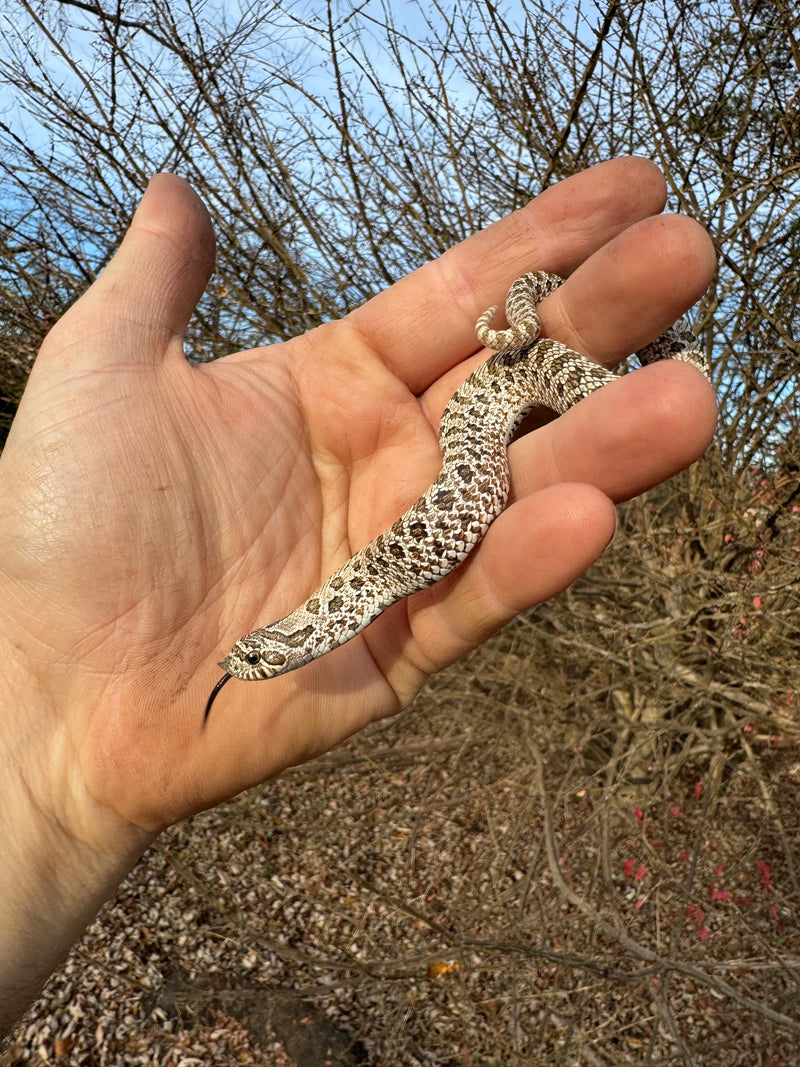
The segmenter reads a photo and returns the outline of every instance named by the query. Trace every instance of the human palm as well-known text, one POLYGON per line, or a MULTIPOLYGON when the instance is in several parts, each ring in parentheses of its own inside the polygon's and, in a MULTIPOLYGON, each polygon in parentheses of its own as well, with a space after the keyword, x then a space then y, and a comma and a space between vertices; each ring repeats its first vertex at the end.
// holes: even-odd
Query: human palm
POLYGON ((65 821, 81 805, 81 832, 100 843, 122 827, 151 831, 325 750, 364 724, 401 708, 431 673, 470 649, 519 611, 563 588, 601 552, 613 531, 613 503, 663 479, 702 453, 713 427, 714 399, 699 373, 686 366, 655 366, 602 390, 559 419, 512 445, 512 499, 474 556, 441 584, 391 608, 356 640, 304 669, 262 684, 231 681, 218 700, 207 730, 201 731, 203 707, 223 655, 240 635, 295 608, 331 571, 394 519, 422 493, 440 468, 436 424, 447 399, 480 359, 473 321, 525 269, 549 269, 570 278, 543 306, 544 331, 609 364, 653 338, 699 296, 714 262, 706 236, 686 219, 659 217, 661 186, 643 161, 620 160, 587 171, 398 284, 352 315, 292 341, 192 368, 183 358, 181 336, 212 267, 213 241, 205 212, 186 185, 166 175, 155 180, 118 255, 100 279, 52 331, 36 364, 0 465, 4 509, 0 521, 0 622, 9 692, 45 694, 26 723, 26 741, 40 753, 30 787, 65 821))

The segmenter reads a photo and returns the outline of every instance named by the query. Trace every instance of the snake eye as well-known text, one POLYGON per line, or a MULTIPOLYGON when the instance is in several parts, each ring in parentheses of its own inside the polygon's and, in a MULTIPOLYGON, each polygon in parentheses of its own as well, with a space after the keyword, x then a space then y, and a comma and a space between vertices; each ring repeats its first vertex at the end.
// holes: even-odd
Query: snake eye
POLYGON ((260 661, 260 654, 256 651, 250 651, 246 656, 246 662, 251 665, 254 666, 258 665, 260 661))

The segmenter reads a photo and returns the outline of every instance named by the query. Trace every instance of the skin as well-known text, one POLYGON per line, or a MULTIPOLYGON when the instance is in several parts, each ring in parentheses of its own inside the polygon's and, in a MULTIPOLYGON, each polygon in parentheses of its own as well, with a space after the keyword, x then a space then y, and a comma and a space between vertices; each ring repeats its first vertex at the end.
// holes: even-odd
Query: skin
POLYGON ((614 505, 684 468, 705 450, 717 412, 711 388, 696 368, 658 364, 614 383, 511 446, 512 498, 468 564, 434 588, 393 607, 358 638, 311 666, 267 683, 232 682, 220 693, 206 731, 200 729, 205 700, 219 676, 218 662, 241 634, 292 609, 339 564, 390 523, 425 489, 439 469, 436 423, 449 397, 480 360, 473 322, 526 269, 546 269, 569 278, 542 306, 543 331, 610 366, 660 333, 699 298, 712 277, 715 256, 707 234, 688 218, 662 215, 666 183, 655 167, 643 159, 617 159, 570 178, 401 281, 346 318, 287 342, 191 368, 182 357, 182 333, 213 267, 214 240, 207 214, 194 192, 175 176, 160 175, 150 184, 122 246, 100 278, 55 326, 40 352, 0 463, 0 827, 4 862, 0 871, 0 1020, 9 1026, 160 829, 328 749, 367 723, 400 710, 429 676, 474 647, 519 612, 559 592, 595 560, 614 533, 614 505))

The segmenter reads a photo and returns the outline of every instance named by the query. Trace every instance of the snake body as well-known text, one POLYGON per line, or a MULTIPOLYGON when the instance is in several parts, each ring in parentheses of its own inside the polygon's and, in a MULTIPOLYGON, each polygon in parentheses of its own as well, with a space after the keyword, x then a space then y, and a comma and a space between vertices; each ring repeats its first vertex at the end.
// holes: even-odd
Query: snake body
MULTIPOLYGON (((508 442, 523 416, 540 404, 560 414, 618 376, 553 339, 538 340, 540 324, 536 306, 563 281, 555 275, 537 272, 523 275, 510 288, 506 304, 507 330, 495 331, 488 327, 497 309, 492 307, 479 318, 475 329, 482 344, 496 350, 455 392, 442 416, 439 434, 443 468, 430 487, 393 525, 358 551, 298 608, 285 617, 242 636, 220 665, 226 672, 208 699, 206 719, 216 694, 231 677, 247 680, 265 680, 301 667, 354 638, 392 604, 441 580, 469 555, 504 508, 509 490, 508 442)), ((642 364, 670 358, 692 363, 708 376, 709 368, 688 326, 682 320, 636 355, 642 364)))

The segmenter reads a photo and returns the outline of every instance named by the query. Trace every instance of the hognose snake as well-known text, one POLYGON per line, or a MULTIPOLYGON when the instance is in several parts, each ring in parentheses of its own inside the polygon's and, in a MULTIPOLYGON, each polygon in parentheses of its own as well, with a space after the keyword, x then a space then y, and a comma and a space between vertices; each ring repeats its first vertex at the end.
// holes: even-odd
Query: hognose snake
MULTIPOLYGON (((562 283, 561 277, 537 271, 520 276, 511 286, 505 306, 509 329, 494 332, 488 327, 497 309, 491 308, 479 318, 475 328, 481 344, 496 350, 455 392, 442 416, 439 433, 443 469, 425 494, 388 528, 341 566, 302 606, 280 620, 261 627, 241 638, 220 665, 226 672, 213 689, 206 706, 204 722, 219 691, 232 677, 248 680, 268 679, 303 666, 355 637, 393 603, 439 581, 468 556, 503 509, 509 492, 508 441, 525 414, 540 404, 560 414, 618 376, 553 339, 538 340, 540 324, 536 306, 562 283)), ((687 324, 682 320, 636 355, 642 365, 666 358, 694 363, 707 377, 710 369, 687 324)))

